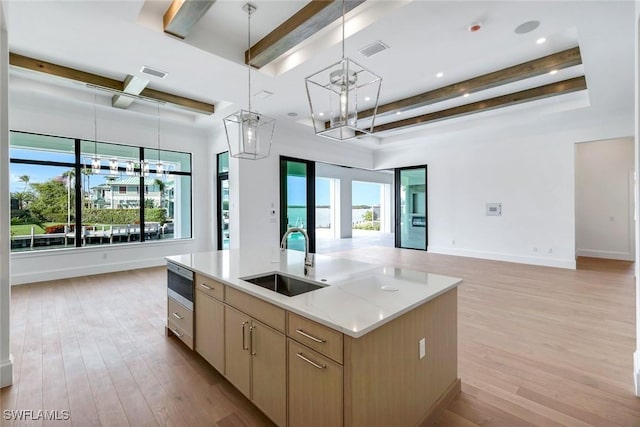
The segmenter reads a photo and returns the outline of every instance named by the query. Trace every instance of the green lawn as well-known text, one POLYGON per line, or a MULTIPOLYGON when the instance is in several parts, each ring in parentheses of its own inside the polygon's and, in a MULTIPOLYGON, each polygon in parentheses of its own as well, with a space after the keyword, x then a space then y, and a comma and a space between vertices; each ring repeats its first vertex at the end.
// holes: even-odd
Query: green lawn
POLYGON ((34 229, 34 234, 44 234, 45 230, 37 224, 22 224, 20 225, 11 225, 11 235, 30 235, 32 226, 34 229))
POLYGON ((45 228, 49 226, 60 224, 55 222, 46 222, 41 225, 35 224, 29 224, 11 225, 11 235, 17 236, 22 235, 31 235, 31 227, 34 227, 34 234, 45 234, 45 228))

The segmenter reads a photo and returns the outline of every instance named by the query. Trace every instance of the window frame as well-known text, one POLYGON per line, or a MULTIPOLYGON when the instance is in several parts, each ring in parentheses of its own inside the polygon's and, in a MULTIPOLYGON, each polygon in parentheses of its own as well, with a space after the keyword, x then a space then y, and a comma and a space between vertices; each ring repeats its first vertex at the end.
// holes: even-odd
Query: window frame
MULTIPOLYGON (((69 162, 46 160, 37 160, 21 158, 9 158, 9 168, 13 164, 20 164, 38 166, 51 166, 68 168, 75 170, 75 176, 81 176, 83 168, 87 166, 82 160, 82 144, 87 139, 39 133, 10 129, 9 147, 11 150, 11 135, 15 134, 32 135, 49 138, 57 138, 71 140, 74 144, 74 163, 69 162)), ((144 153, 145 149, 157 150, 161 153, 175 153, 188 156, 188 171, 165 171, 165 175, 184 176, 189 178, 189 224, 188 235, 184 237, 167 239, 163 242, 176 241, 182 241, 193 238, 193 153, 171 150, 135 146, 126 144, 100 141, 94 141, 98 144, 115 145, 136 148, 138 153, 138 167, 134 170, 138 174, 142 172, 140 166, 144 160, 144 153)), ((27 252, 15 251, 11 250, 11 254, 22 253, 29 253, 64 249, 69 250, 88 247, 83 242, 82 236, 83 196, 82 180, 76 179, 74 183, 75 205, 75 237, 73 246, 55 246, 50 248, 27 252)), ((139 220, 142 228, 146 223, 144 217, 145 196, 148 195, 147 191, 139 191, 142 186, 148 187, 144 184, 145 176, 139 175, 140 181, 135 192, 139 197, 139 220)), ((117 194, 129 194, 127 185, 119 186, 117 194), (121 187, 125 187, 125 193, 120 193, 121 187)), ((145 243, 145 233, 140 233, 140 240, 134 243, 145 243)), ((104 164, 100 166, 103 172, 110 172, 109 166, 104 164)), ((115 194, 114 188, 110 186, 109 190, 101 189, 103 195, 107 191, 115 194)), ((126 168, 119 166, 117 172, 122 173, 126 172, 126 168)), ((155 169, 149 170, 149 176, 155 174, 155 169)), ((112 246, 106 244, 96 246, 112 246)), ((175 183, 179 182, 176 178, 175 183)))

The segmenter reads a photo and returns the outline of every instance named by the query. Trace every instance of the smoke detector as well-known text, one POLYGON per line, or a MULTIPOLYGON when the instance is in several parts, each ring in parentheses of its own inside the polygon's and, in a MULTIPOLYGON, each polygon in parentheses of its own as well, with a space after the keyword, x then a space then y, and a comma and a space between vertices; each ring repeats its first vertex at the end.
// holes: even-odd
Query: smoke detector
POLYGON ((482 27, 482 26, 481 22, 474 22, 468 27, 468 31, 471 32, 475 32, 479 31, 482 27))

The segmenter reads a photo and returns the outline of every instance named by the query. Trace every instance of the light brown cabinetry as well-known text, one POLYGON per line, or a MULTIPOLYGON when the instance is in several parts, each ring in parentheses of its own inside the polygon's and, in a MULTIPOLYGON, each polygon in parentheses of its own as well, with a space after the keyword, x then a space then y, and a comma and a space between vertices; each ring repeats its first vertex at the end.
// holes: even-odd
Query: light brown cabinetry
POLYGON ((208 295, 221 301, 224 299, 224 285, 214 280, 200 274, 196 272, 195 277, 195 289, 200 291, 208 295))
MULTIPOLYGON (((226 371, 224 376, 270 418, 277 424, 282 426, 286 425, 286 338, 282 333, 246 314, 227 305, 224 309, 225 315, 225 345, 226 371)), ((285 319, 283 310, 281 318, 285 319)))
POLYGON ((195 312, 169 297, 167 330, 200 354, 277 425, 293 427, 336 426, 354 427, 378 425, 428 425, 445 409, 460 390, 460 381, 457 376, 457 292, 454 288, 358 338, 349 337, 336 330, 207 277, 195 274, 195 312), (424 339, 427 354, 421 358, 420 343, 424 339))
POLYGON ((288 338, 288 384, 289 396, 288 409, 290 426, 320 427, 327 426, 339 427, 343 425, 343 367, 339 364, 315 351, 288 338))
MULTIPOLYGON (((195 297, 195 350, 217 370, 221 373, 225 373, 224 334, 224 304, 211 296, 211 294, 196 288, 195 297)), ((219 284, 221 291, 223 285, 219 284)))
POLYGON ((177 301, 170 297, 168 297, 167 329, 187 345, 191 349, 193 350, 193 312, 185 307, 177 301))

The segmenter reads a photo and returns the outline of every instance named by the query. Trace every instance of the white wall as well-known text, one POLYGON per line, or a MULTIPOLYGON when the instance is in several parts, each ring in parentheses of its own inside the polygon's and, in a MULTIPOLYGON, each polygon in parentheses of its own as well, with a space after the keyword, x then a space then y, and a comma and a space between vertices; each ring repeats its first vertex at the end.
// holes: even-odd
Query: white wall
POLYGON ((8 118, 8 36, 5 24, 4 7, 0 1, 0 174, 0 224, 6 224, 0 228, 0 387, 9 386, 13 381, 13 363, 10 348, 10 301, 11 297, 10 280, 10 264, 9 260, 10 242, 9 229, 6 225, 10 220, 9 184, 8 157, 8 137, 9 133, 8 118))
POLYGON ((399 150, 395 147, 385 148, 375 153, 375 168, 387 168, 423 164, 428 164, 428 203, 429 251, 440 253, 569 268, 575 268, 574 159, 574 143, 587 139, 592 140, 597 134, 606 137, 628 136, 631 132, 625 121, 602 124, 595 121, 568 125, 571 121, 560 116, 540 119, 540 129, 507 129, 503 132, 479 131, 470 139, 433 137, 424 140, 422 149, 399 150), (503 215, 499 217, 485 215, 486 202, 502 202, 503 215), (544 120, 553 120, 557 128, 555 132, 543 133, 544 120))
POLYGON ((576 144, 576 255, 633 261, 635 257, 635 229, 633 221, 633 193, 634 145, 633 137, 620 139, 588 142, 576 144))
MULTIPOLYGON (((213 187, 212 161, 206 132, 191 125, 171 118, 174 114, 169 111, 160 114, 167 120, 161 120, 161 148, 192 153, 192 221, 193 239, 124 244, 104 245, 95 247, 60 249, 27 253, 15 253, 11 255, 11 269, 12 284, 18 284, 152 266, 164 264, 164 256, 211 249, 214 224, 211 220, 213 187)), ((16 78, 15 90, 12 76, 10 129, 52 135, 94 139, 94 93, 72 91, 66 94, 64 88, 52 88, 50 92, 36 83, 32 92, 27 88, 32 84, 16 78)), ((151 104, 138 106, 131 111, 111 108, 109 95, 100 94, 98 102, 98 140, 153 148, 157 147, 157 119, 156 106, 151 104)))

